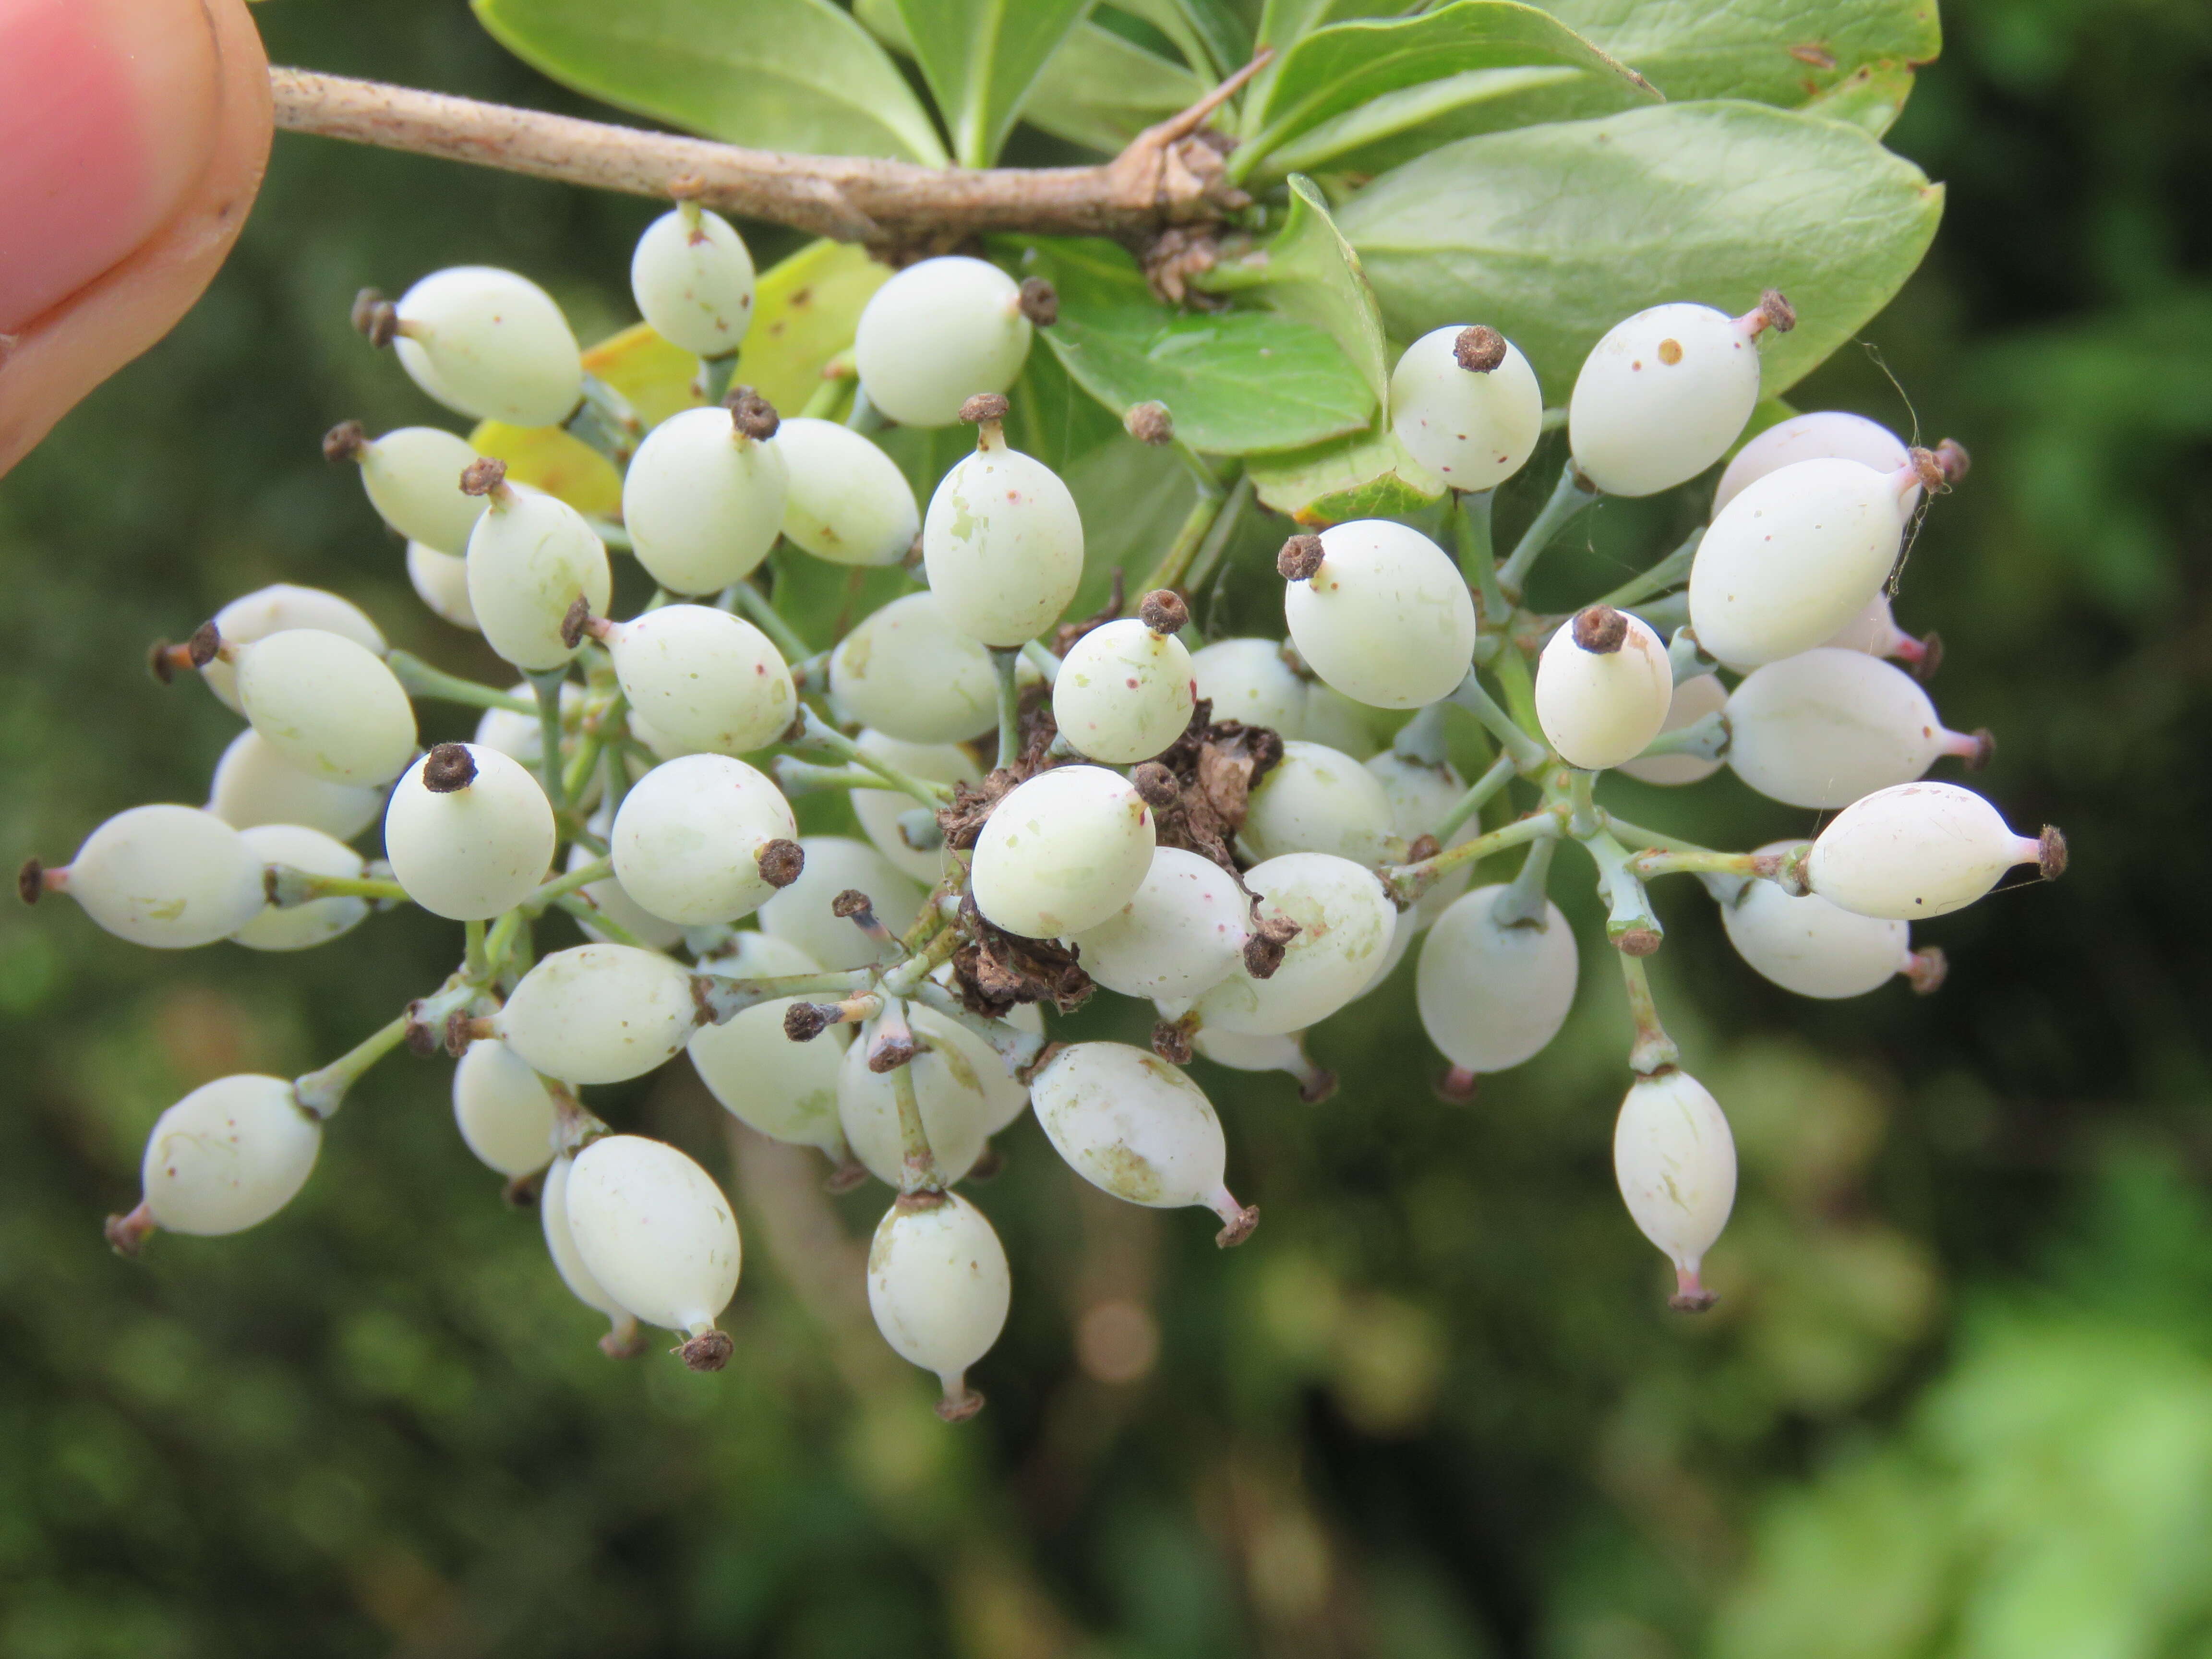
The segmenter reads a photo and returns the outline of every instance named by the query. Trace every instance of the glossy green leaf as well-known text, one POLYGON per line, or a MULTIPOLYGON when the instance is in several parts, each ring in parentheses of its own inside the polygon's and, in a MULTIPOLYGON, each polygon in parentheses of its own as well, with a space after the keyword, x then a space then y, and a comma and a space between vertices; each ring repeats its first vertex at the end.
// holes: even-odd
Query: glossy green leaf
POLYGON ((1148 51, 1103 27, 1087 22, 1079 26, 1043 69, 1023 107, 1022 120, 1052 135, 1108 153, 1116 153, 1139 133, 1202 98, 1210 83, 1187 67, 1148 51))
POLYGON ((1527 352, 1553 399, 1563 398, 1586 352, 1613 322, 1650 304, 1686 298, 1743 312, 1766 286, 1780 287, 1797 307, 1798 328, 1762 344, 1766 393, 1783 392, 1854 333, 1886 303, 1922 258, 1941 216, 1942 190, 1861 129, 1747 102, 1669 105, 1586 122, 1550 125, 1462 140, 1381 177, 1337 214, 1338 225, 1358 251, 1394 336, 1406 338, 1479 313, 1527 352))
POLYGON ((611 104, 729 143, 806 153, 885 156, 942 166, 948 159, 927 114, 890 58, 848 13, 823 0, 472 0, 478 19, 503 46, 554 79, 611 104))
POLYGON ((1390 362, 1379 309, 1354 250, 1340 232, 1320 191, 1311 180, 1295 174, 1289 181, 1290 210, 1277 237, 1248 262, 1225 264, 1196 280, 1200 287, 1230 290, 1244 289, 1275 310, 1328 331, 1366 382, 1380 406, 1386 407, 1390 362))
POLYGON ((1232 173, 1246 177, 1265 155, 1286 140, 1340 114, 1399 88, 1473 70, 1551 65, 1597 72, 1650 100, 1659 96, 1640 76, 1543 10, 1510 0, 1454 0, 1454 3, 1416 17, 1338 23, 1308 34, 1290 48, 1267 88, 1258 113, 1259 130, 1231 161, 1232 173))
POLYGON ((1247 464, 1258 497, 1264 505, 1308 526, 1318 527, 1359 518, 1410 514, 1442 499, 1446 488, 1441 479, 1412 459, 1386 428, 1379 432, 1364 430, 1346 438, 1287 453, 1257 457, 1247 464))
POLYGON ((1237 52, 1235 31, 1226 27, 1231 20, 1217 9, 1200 7, 1188 0, 1115 0, 1114 9, 1147 23, 1175 46, 1188 67, 1204 76, 1208 86, 1244 60, 1237 52))
POLYGON ((1139 402, 1158 401, 1170 408, 1181 440, 1205 453, 1237 454, 1300 447, 1367 427, 1377 407, 1374 393, 1328 333, 1293 319, 1256 311, 1182 313, 1158 304, 1130 253, 1114 243, 1095 239, 995 239, 993 249, 1025 274, 1044 276, 1059 292, 1060 320, 1039 333, 1074 382, 1119 418, 1139 402))
POLYGON ((896 0, 918 62, 952 136, 956 157, 963 167, 991 165, 1042 70, 1086 11, 1091 0, 896 0))
MULTIPOLYGON (((1934 7, 1926 0, 1838 0, 1817 7, 1778 4, 1776 0, 1550 0, 1546 8, 1607 53, 1633 66, 1674 101, 1741 97, 1785 107, 1808 107, 1881 133, 1911 94, 1913 66, 1933 59, 1942 46, 1934 7)), ((1477 70, 1387 94, 1296 137, 1268 161, 1261 175, 1277 178, 1291 170, 1380 173, 1457 137, 1546 122, 1589 118, 1636 106, 1637 94, 1615 79, 1584 71, 1477 70)))

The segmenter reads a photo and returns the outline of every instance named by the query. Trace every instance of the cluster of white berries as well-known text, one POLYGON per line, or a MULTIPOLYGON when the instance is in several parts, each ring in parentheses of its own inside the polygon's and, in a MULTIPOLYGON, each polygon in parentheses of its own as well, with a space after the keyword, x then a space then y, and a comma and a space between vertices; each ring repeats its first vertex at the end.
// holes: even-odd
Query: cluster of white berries
MULTIPOLYGON (((217 764, 207 806, 142 805, 102 823, 65 866, 26 866, 22 894, 65 893, 109 932, 151 947, 311 948, 401 902, 465 924, 465 954, 449 980, 320 1072, 210 1082, 164 1112, 146 1147, 142 1205, 108 1227, 126 1250, 155 1231, 229 1234, 268 1218, 307 1180, 325 1121, 362 1071, 399 1044, 457 1053, 452 1104, 469 1150, 538 1204, 554 1267, 627 1351, 640 1323, 671 1329, 695 1369, 720 1367, 742 1255, 733 1210, 711 1176, 679 1150, 600 1124, 577 1091, 639 1078, 683 1054, 730 1113, 763 1135, 822 1149, 841 1188, 872 1176, 897 1190, 867 1260, 870 1304, 888 1341, 940 1379, 948 1417, 981 1404, 965 1377, 995 1340, 1010 1304, 1006 1255, 960 1182, 1028 1106, 1073 1170, 1130 1203, 1212 1210, 1234 1244, 1258 1219, 1229 1192, 1223 1127, 1184 1063, 1291 1073, 1310 1100, 1328 1093, 1304 1034, 1379 985, 1421 933, 1415 997, 1455 1094, 1537 1054, 1561 1029, 1577 985, 1576 942, 1546 887, 1560 843, 1593 858, 1638 1030, 1615 1153, 1630 1212, 1677 1267, 1686 1306, 1734 1196, 1728 1124, 1660 1029, 1641 963, 1662 936, 1644 884, 1674 871, 1701 876, 1747 962, 1790 990, 1831 998, 1940 974, 1908 927, 1972 901, 2021 862, 2056 874, 2063 843, 2015 836, 1980 797, 1921 776, 1941 755, 1982 757, 1887 657, 1932 667, 1934 650, 1897 633, 1883 592, 1917 503, 1963 465, 1845 415, 1785 420, 1735 453, 1702 535, 1620 593, 1564 618, 1521 605, 1528 563, 1579 506, 1684 483, 1729 451, 1757 401, 1759 331, 1792 320, 1778 295, 1745 318, 1677 303, 1623 321, 1589 355, 1566 413, 1573 459, 1528 537, 1501 563, 1487 547, 1490 492, 1523 467, 1547 425, 1534 372, 1492 329, 1438 329, 1407 349, 1389 384, 1398 439, 1451 486, 1465 540, 1459 562, 1414 526, 1370 519, 1291 538, 1279 557, 1288 639, 1203 639, 1170 580, 1128 616, 1060 624, 1085 573, 1085 526, 1066 484, 1005 440, 1006 397, 1055 296, 972 258, 928 258, 882 284, 824 385, 850 392, 851 417, 784 416, 732 377, 755 298, 752 260, 726 221, 685 203, 644 234, 631 272, 646 323, 701 363, 693 404, 647 429, 592 374, 557 305, 520 276, 469 266, 427 276, 395 304, 364 294, 356 320, 434 399, 475 419, 565 428, 625 465, 618 521, 594 520, 442 429, 333 430, 325 453, 354 464, 431 610, 481 636, 521 678, 511 690, 458 679, 399 651, 343 598, 288 586, 246 595, 153 660, 161 678, 191 669, 248 723, 217 764), (1814 842, 1717 854, 1626 823, 1595 801, 1596 773, 1687 783, 1725 764, 1777 801, 1840 811, 1814 842), (802 640, 755 580, 779 537, 815 559, 909 569, 917 584, 819 648, 802 640), (1157 1005, 1154 1045, 1048 1042, 1042 1008, 1069 1012, 1097 988, 1157 1005), (978 429, 923 507, 870 433, 884 421, 978 429), (863 838, 801 835, 793 796, 847 790, 863 838), (475 740, 420 747, 414 698, 479 706, 475 740), (1498 761, 1471 787, 1444 757, 1455 708, 1488 731, 1498 761), (637 615, 613 617, 614 542, 658 590, 637 615), (556 908, 574 915, 586 942, 536 954, 532 925, 556 908), (1390 747, 1373 754, 1362 708, 1410 712, 1390 747), (1468 888, 1478 860, 1524 848, 1514 879, 1468 888), (1517 781, 1536 799, 1483 829, 1517 781), (380 860, 349 845, 381 817, 380 860)), ((1151 405, 1145 439, 1173 441, 1151 405)))

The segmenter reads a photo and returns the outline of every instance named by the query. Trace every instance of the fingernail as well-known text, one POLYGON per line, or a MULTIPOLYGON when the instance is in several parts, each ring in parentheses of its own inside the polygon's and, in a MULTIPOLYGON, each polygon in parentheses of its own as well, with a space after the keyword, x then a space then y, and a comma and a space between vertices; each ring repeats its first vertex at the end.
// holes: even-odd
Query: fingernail
POLYGON ((173 213, 205 164, 215 131, 219 81, 214 41, 199 0, 0 0, 0 333, 27 324, 125 258, 173 213))

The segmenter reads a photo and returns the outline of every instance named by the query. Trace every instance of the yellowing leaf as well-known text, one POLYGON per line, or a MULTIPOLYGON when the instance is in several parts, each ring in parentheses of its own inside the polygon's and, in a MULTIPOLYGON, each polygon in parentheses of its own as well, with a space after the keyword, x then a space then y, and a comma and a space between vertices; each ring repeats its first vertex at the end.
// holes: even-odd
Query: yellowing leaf
POLYGON ((589 516, 619 519, 623 482, 612 465, 599 453, 557 427, 523 428, 493 420, 481 422, 470 434, 470 442, 478 453, 507 462, 508 477, 554 495, 589 516))
POLYGON ((701 362, 695 355, 671 343, 642 322, 599 342, 583 355, 585 369, 613 388, 629 402, 643 426, 648 429, 684 409, 696 406, 701 400, 697 380, 701 362))
POLYGON ((762 274, 757 283, 753 320, 739 355, 737 380, 751 386, 784 415, 797 415, 820 385, 823 368, 853 345, 860 312, 891 272, 858 246, 823 240, 812 243, 762 274))

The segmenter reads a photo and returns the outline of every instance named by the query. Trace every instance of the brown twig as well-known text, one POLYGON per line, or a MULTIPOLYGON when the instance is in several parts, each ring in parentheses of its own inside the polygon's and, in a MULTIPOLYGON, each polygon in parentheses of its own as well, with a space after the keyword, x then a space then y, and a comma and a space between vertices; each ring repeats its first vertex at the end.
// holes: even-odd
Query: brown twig
POLYGON ((1268 59, 1266 52, 1188 109, 1140 134, 1111 162, 1085 167, 957 169, 883 159, 786 154, 571 118, 295 68, 270 70, 276 125, 283 129, 450 159, 592 187, 666 198, 680 194, 715 209, 787 225, 814 234, 884 247, 950 245, 965 236, 995 231, 1145 239, 1170 226, 1214 222, 1249 200, 1224 178, 1218 150, 1198 135, 1206 118, 1268 59))

